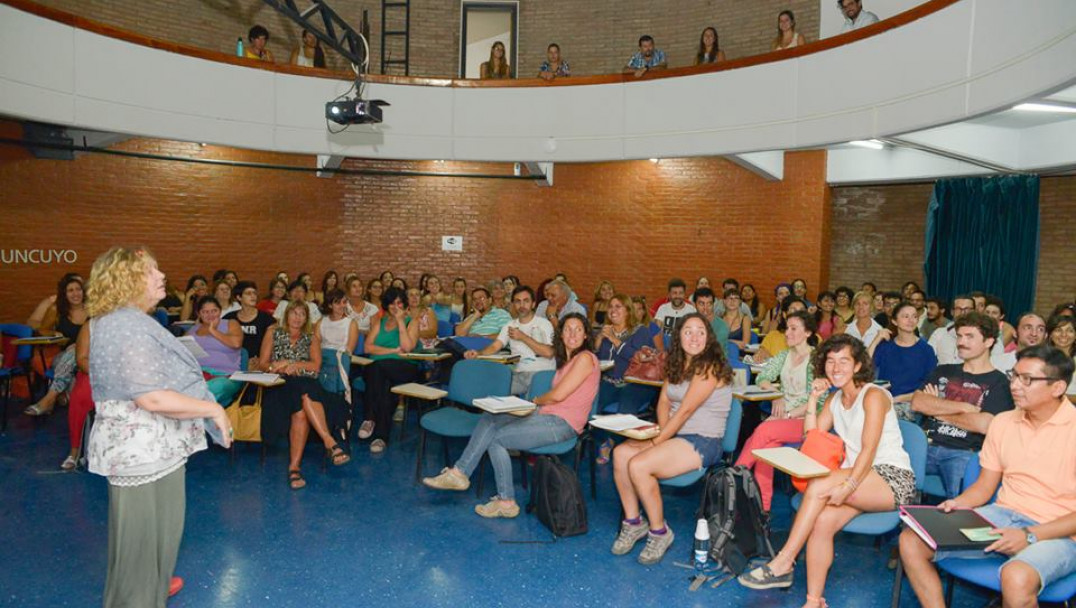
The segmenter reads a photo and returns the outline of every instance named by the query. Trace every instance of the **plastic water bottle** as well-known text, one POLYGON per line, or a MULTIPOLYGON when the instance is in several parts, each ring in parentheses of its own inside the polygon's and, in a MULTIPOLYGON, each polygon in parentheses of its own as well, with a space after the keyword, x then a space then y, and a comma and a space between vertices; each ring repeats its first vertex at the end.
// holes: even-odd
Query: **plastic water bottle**
POLYGON ((237 40, 236 52, 238 57, 244 57, 244 46, 242 37, 239 37, 237 40))
POLYGON ((706 519, 700 517, 697 522, 694 538, 694 567, 697 572, 703 571, 707 566, 709 553, 711 542, 708 524, 706 519))

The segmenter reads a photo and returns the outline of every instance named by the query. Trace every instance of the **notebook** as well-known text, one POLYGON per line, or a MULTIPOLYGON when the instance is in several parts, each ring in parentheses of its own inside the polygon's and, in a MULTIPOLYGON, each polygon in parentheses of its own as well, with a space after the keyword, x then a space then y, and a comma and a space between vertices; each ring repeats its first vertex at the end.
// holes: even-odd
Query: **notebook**
MULTIPOLYGON (((943 550, 955 550, 982 549, 992 544, 993 540, 972 540, 961 530, 970 530, 996 527, 972 509, 956 509, 948 513, 934 506, 901 506, 899 513, 900 519, 921 538, 929 546, 936 551, 943 550)), ((973 534, 971 536, 976 537, 981 535, 973 534)))
POLYGON ((596 428, 603 429, 632 439, 643 440, 650 439, 660 434, 660 427, 654 423, 641 419, 629 414, 614 414, 602 416, 596 416, 590 420, 590 425, 596 428))
POLYGON ((537 408, 536 404, 532 402, 516 396, 505 396, 501 397, 489 397, 474 399, 472 404, 478 408, 491 413, 524 413, 532 411, 537 408))

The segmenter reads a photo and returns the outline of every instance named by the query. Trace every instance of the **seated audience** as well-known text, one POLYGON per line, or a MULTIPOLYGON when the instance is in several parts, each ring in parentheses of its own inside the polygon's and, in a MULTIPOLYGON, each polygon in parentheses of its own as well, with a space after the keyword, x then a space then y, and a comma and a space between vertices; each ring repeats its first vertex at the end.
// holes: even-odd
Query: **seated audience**
POLYGON ((159 302, 156 307, 165 309, 170 322, 177 321, 182 310, 183 300, 183 295, 175 285, 169 281, 167 276, 164 278, 166 297, 159 302))
MULTIPOLYGON (((921 323, 925 320, 926 314, 926 293, 918 289, 913 290, 910 295, 904 298, 907 301, 914 305, 919 316, 919 322, 921 323)), ((915 285, 915 282, 910 284, 915 285)))
POLYGON ((998 323, 1000 332, 999 337, 1006 352, 1015 351, 1015 329, 1012 325, 1005 321, 1005 307, 1001 298, 991 295, 987 295, 984 310, 985 314, 995 319, 998 323))
POLYGON ((239 310, 240 306, 233 297, 233 287, 231 283, 225 280, 216 283, 214 289, 214 297, 220 305, 222 310, 222 315, 230 313, 239 310))
MULTIPOLYGON (((951 308, 953 321, 944 329, 939 329, 933 333, 928 343, 936 353, 939 365, 954 364, 963 364, 964 361, 959 352, 957 335, 955 329, 955 321, 967 313, 975 311, 975 303, 972 297, 966 294, 962 294, 953 298, 953 302, 951 308)), ((1004 349, 999 341, 994 340, 990 356, 998 357, 1004 353, 1004 349)))
POLYGON ((644 34, 638 41, 639 49, 629 60, 623 71, 626 74, 633 74, 636 78, 640 78, 652 69, 665 69, 667 65, 666 57, 664 52, 655 48, 653 37, 644 34))
POLYGON ((310 300, 319 305, 325 304, 325 296, 329 291, 340 288, 339 277, 335 270, 328 270, 324 275, 321 283, 320 290, 312 292, 310 300))
POLYGON ((844 333, 858 339, 866 346, 872 345, 878 334, 883 328, 873 317, 873 298, 869 293, 861 291, 854 296, 852 302, 854 313, 853 321, 846 325, 844 333))
POLYGON ((808 289, 805 280, 801 278, 793 279, 792 286, 792 295, 801 298, 807 306, 809 312, 813 313, 815 305, 807 297, 808 289))
POLYGON ((400 357, 401 353, 411 352, 417 345, 417 324, 411 324, 406 315, 405 299, 407 294, 396 288, 391 287, 382 294, 381 301, 383 312, 368 334, 365 345, 367 354, 375 362, 364 368, 363 373, 366 386, 364 397, 364 419, 358 432, 359 439, 374 438, 370 445, 370 451, 376 454, 384 451, 388 441, 397 400, 391 392, 392 386, 419 381, 420 375, 417 363, 400 357))
POLYGON ((486 286, 487 290, 490 295, 491 308, 496 308, 508 311, 511 317, 514 310, 511 304, 511 300, 510 293, 505 292, 502 281, 494 279, 488 282, 486 286))
POLYGON ((596 356, 590 350, 590 328, 585 316, 573 313, 566 316, 553 341, 557 369, 551 390, 533 400, 540 407, 533 414, 522 417, 509 414, 483 413, 463 453, 454 466, 443 469, 438 476, 422 480, 426 486, 437 489, 463 491, 469 489, 469 479, 482 460, 483 455, 488 454, 494 473, 498 492, 489 502, 475 507, 475 513, 486 518, 515 518, 521 510, 516 502, 509 450, 526 450, 567 441, 582 432, 587 422, 598 387, 600 370, 596 356))
MULTIPOLYGON (((786 320, 785 336, 788 347, 767 361, 755 379, 757 385, 766 390, 776 390, 778 382, 783 396, 772 402, 771 417, 757 427, 745 444, 735 464, 752 468, 759 487, 764 511, 770 512, 772 503, 774 471, 773 467, 756 459, 751 451, 758 449, 778 447, 786 444, 802 442, 804 433, 803 420, 807 407, 811 405, 808 400, 814 376, 811 358, 817 339, 814 316, 803 310, 791 313, 786 320)), ((813 402, 813 410, 821 406, 821 402, 813 402)))
POLYGON ((711 326, 718 344, 723 348, 728 344, 730 330, 728 325, 722 317, 716 314, 715 307, 715 296, 712 290, 707 287, 697 289, 695 293, 695 304, 697 311, 711 326))
POLYGON ((960 316, 954 323, 962 364, 941 364, 935 369, 921 389, 914 393, 911 404, 912 410, 924 416, 923 423, 929 443, 926 473, 941 476, 947 499, 959 495, 967 462, 982 446, 985 433, 996 414, 1013 409, 1012 395, 1008 389, 1006 376, 991 365, 990 349, 998 338, 997 322, 984 314, 973 311, 960 316))
POLYGON ((647 307, 645 296, 639 296, 632 299, 632 307, 636 320, 640 327, 644 328, 646 332, 649 336, 654 348, 659 351, 664 351, 664 338, 662 328, 653 320, 647 307))
POLYGON ((877 319, 879 315, 883 315, 885 312, 884 292, 874 292, 872 295, 872 317, 877 319))
POLYGON ((373 303, 376 305, 380 306, 381 298, 386 287, 381 279, 372 279, 368 284, 366 288, 366 301, 373 303))
POLYGON ((249 29, 248 38, 248 44, 244 49, 244 56, 247 58, 255 59, 271 63, 275 62, 272 54, 267 47, 267 44, 270 36, 268 31, 264 26, 256 25, 249 29))
POLYGON ((258 302, 257 309, 261 311, 273 316, 280 303, 286 299, 288 283, 281 278, 277 277, 270 281, 269 288, 269 292, 266 298, 258 302))
POLYGON ((229 379, 230 375, 240 370, 243 333, 238 321, 223 318, 219 302, 212 296, 205 296, 196 305, 198 320, 187 332, 208 356, 197 360, 207 380, 207 386, 220 405, 228 406, 242 387, 242 383, 229 379))
POLYGON ((303 28, 301 34, 302 46, 293 51, 290 60, 290 64, 305 67, 326 68, 325 56, 319 40, 313 33, 303 28))
POLYGON ((586 310, 578 301, 576 295, 565 281, 561 279, 554 279, 546 284, 544 291, 545 300, 538 305, 535 314, 545 318, 557 329, 561 320, 571 313, 577 313, 586 316, 586 310))
POLYGON ((761 329, 768 315, 768 309, 758 296, 757 291, 753 285, 749 283, 745 283, 740 289, 742 304, 747 307, 750 316, 752 320, 752 327, 761 329))
POLYGON ((238 296, 238 302, 241 306, 240 310, 223 315, 223 319, 236 321, 242 333, 242 348, 246 350, 249 358, 248 369, 257 369, 262 343, 269 330, 276 322, 273 316, 257 308, 258 296, 256 284, 250 281, 242 281, 237 284, 235 291, 238 296))
POLYGON ((1042 344, 1046 338, 1046 323, 1044 319, 1035 313, 1027 313, 1018 318, 1016 333, 1015 349, 999 355, 991 354, 991 364, 998 370, 1007 374, 1016 364, 1016 352, 1025 348, 1042 344))
POLYGON ((946 316, 947 310, 947 305, 942 299, 934 297, 930 297, 925 300, 924 314, 918 327, 920 336, 923 339, 929 341, 933 334, 937 329, 946 327, 948 320, 946 316))
POLYGON ((514 275, 508 275, 502 278, 502 283, 505 289, 506 293, 510 294, 514 293, 515 289, 521 285, 520 281, 518 277, 514 275))
POLYGON ((686 284, 681 278, 673 278, 668 283, 668 301, 657 309, 654 319, 663 329, 664 333, 668 336, 672 335, 677 322, 680 318, 696 312, 696 308, 686 301, 686 284))
POLYGON ((912 398, 912 394, 921 387, 937 366, 937 358, 932 348, 916 334, 917 313, 913 305, 908 302, 903 302, 894 309, 893 325, 879 331, 876 338, 869 347, 872 357, 877 379, 891 382, 889 389, 898 410, 898 415, 906 417, 908 405, 912 398))
POLYGON ((385 289, 391 287, 394 279, 395 278, 393 272, 390 270, 385 270, 378 276, 381 282, 385 289))
POLYGON ((804 36, 796 31, 795 24, 795 14, 790 10, 783 10, 779 13, 777 25, 777 34, 770 49, 774 51, 792 48, 806 44, 804 36))
POLYGON ((213 283, 215 284, 222 281, 227 283, 234 290, 239 280, 236 272, 231 270, 223 269, 213 272, 213 283))
POLYGON ((501 330, 511 319, 509 313, 502 309, 491 307, 490 293, 483 287, 478 287, 471 291, 471 300, 474 311, 455 326, 455 336, 479 336, 493 338, 497 336, 501 330))
POLYGON ((720 62, 726 59, 724 51, 720 49, 718 32, 715 27, 709 26, 702 31, 695 60, 695 65, 699 65, 720 62))
POLYGON ((321 348, 342 352, 346 356, 353 352, 358 341, 359 331, 357 321, 348 315, 349 302, 348 297, 342 290, 333 288, 325 294, 325 302, 322 308, 323 315, 316 327, 316 333, 320 340, 321 348))
POLYGON ((620 531, 611 549, 614 555, 628 554, 638 541, 646 536, 647 543, 637 560, 643 565, 659 563, 673 542, 675 536, 665 519, 658 481, 718 463, 722 455, 722 440, 732 401, 732 370, 708 323, 697 312, 684 317, 674 334, 665 366, 666 380, 657 403, 657 422, 661 433, 652 439, 643 441, 630 439, 617 446, 613 451, 614 479, 624 514, 620 531))
MULTIPOLYGON (((555 43, 550 43, 547 48, 546 59, 541 64, 538 76, 543 79, 548 80, 553 80, 559 77, 566 77, 570 76, 570 68, 568 62, 560 57, 560 46, 555 43)), ((518 283, 509 288, 506 284, 505 288, 514 290, 518 283)))
POLYGON ((481 351, 469 350, 464 354, 465 358, 472 359, 482 355, 491 355, 507 347, 512 354, 520 357, 519 361, 515 363, 512 376, 511 395, 524 395, 529 389, 534 373, 544 370, 555 369, 553 342, 554 331, 551 322, 534 314, 534 292, 530 287, 522 286, 515 289, 512 296, 516 317, 503 326, 495 339, 481 351))
POLYGON ((511 71, 506 56, 505 46, 502 42, 498 41, 493 43, 488 61, 481 64, 480 69, 480 79, 506 79, 511 78, 511 71))
POLYGON ((370 331, 371 321, 375 319, 380 310, 377 305, 367 300, 363 282, 356 276, 345 282, 348 297, 347 308, 347 315, 355 321, 359 334, 364 336, 370 331))
MULTIPOLYGON (((452 297, 448 294, 444 293, 440 280, 436 275, 428 275, 423 297, 425 304, 433 309, 438 321, 449 322, 451 318, 452 310, 451 306, 452 302, 452 297)), ((506 293, 512 293, 514 286, 510 288, 505 284, 506 293)))
POLYGON ((433 309, 424 304, 421 291, 418 287, 412 287, 406 291, 408 303, 407 310, 411 323, 416 325, 416 333, 420 348, 430 349, 434 347, 437 342, 438 321, 433 309))
POLYGON ((602 280, 599 284, 595 292, 594 299, 590 311, 590 322, 593 327, 600 327, 606 323, 606 317, 609 300, 616 292, 611 282, 602 280))
POLYGON ((334 465, 339 466, 351 461, 332 433, 346 425, 348 410, 342 399, 325 391, 317 378, 321 365, 321 339, 312 329, 307 303, 300 299, 287 304, 283 322, 272 329, 263 342, 259 358, 262 371, 279 374, 286 379, 285 385, 265 389, 262 405, 261 436, 264 443, 271 444, 286 436, 289 440, 288 484, 294 491, 305 487, 306 483, 301 473, 301 462, 311 427, 322 442, 334 465))
POLYGON ((61 396, 65 397, 72 387, 77 371, 76 343, 81 329, 88 317, 84 305, 85 298, 82 279, 75 275, 69 274, 63 277, 57 285, 56 293, 42 301, 28 319, 27 324, 41 336, 62 336, 68 339, 68 343, 52 362, 53 377, 50 381, 45 395, 38 401, 25 409, 24 413, 31 416, 50 415, 61 396))
POLYGON ((787 317, 798 311, 807 311, 807 306, 802 299, 794 295, 790 295, 783 300, 781 312, 777 326, 764 337, 760 345, 757 353, 751 356, 756 363, 761 363, 765 361, 788 348, 785 333, 787 329, 787 317))
POLYGON ((974 302, 976 312, 985 313, 987 298, 987 294, 981 291, 973 291, 968 293, 974 302))
POLYGON ((179 319, 182 321, 189 321, 194 320, 195 315, 194 306, 198 299, 209 294, 207 279, 202 275, 196 275, 191 276, 188 280, 186 288, 184 292, 184 300, 179 319))
POLYGON ((874 13, 862 10, 862 0, 839 0, 838 3, 845 18, 845 21, 841 29, 841 33, 852 31, 880 21, 874 13))
POLYGON ((877 286, 873 282, 864 282, 861 286, 861 291, 866 293, 872 297, 877 293, 877 286))
POLYGON ((815 312, 816 321, 818 329, 818 335, 821 340, 827 339, 832 335, 844 332, 845 326, 844 322, 835 312, 836 299, 834 294, 828 291, 824 291, 818 295, 817 302, 817 309, 815 312))
POLYGON ((1037 606, 1039 591, 1076 570, 1076 473, 1076 410, 1063 398, 1075 367, 1071 358, 1049 347, 1040 345, 1017 352, 1017 362, 1009 376, 1009 388, 1016 410, 1000 413, 990 423, 979 459, 982 469, 974 484, 938 507, 944 510, 972 508, 995 526, 999 539, 982 550, 945 552, 937 555, 909 528, 900 535, 900 559, 921 606, 932 608, 945 606, 941 582, 932 562, 944 558, 978 558, 988 554, 1006 558, 999 572, 1003 606, 1037 606))
POLYGON ((860 513, 890 511, 912 500, 915 494, 915 479, 889 392, 872 383, 874 374, 870 358, 862 342, 846 334, 837 334, 816 349, 813 359, 815 377, 808 400, 809 404, 825 397, 826 402, 819 414, 810 406, 805 411, 804 430, 835 431, 845 444, 845 457, 841 467, 827 476, 810 480, 786 543, 770 562, 743 574, 738 579, 742 585, 754 589, 787 588, 792 586, 796 557, 806 544, 807 595, 804 607, 826 607, 823 595, 826 578, 834 557, 833 539, 843 526, 860 513))
POLYGON ((854 318, 854 310, 851 305, 855 294, 848 286, 840 286, 835 291, 835 303, 834 312, 841 320, 846 325, 852 322, 854 318))
POLYGON ((764 335, 776 330, 783 319, 783 310, 782 306, 785 299, 791 295, 791 285, 787 283, 780 283, 775 288, 775 303, 773 307, 769 309, 768 313, 762 324, 760 335, 764 335))
MULTIPOLYGON (((301 277, 289 285, 288 290, 288 300, 281 301, 278 305, 274 315, 278 322, 284 322, 286 309, 292 302, 301 302, 305 304, 308 309, 308 316, 312 325, 317 323, 321 317, 321 312, 317 305, 307 299, 309 288, 301 277)), ((310 275, 306 275, 308 279, 310 275)))
POLYGON ((471 306, 468 300, 468 294, 467 283, 465 279, 461 277, 457 277, 453 282, 453 289, 450 298, 450 310, 461 319, 471 312, 471 306))
POLYGON ((895 306, 902 301, 902 295, 898 292, 891 291, 882 293, 883 305, 883 310, 875 315, 874 319, 880 326, 884 328, 890 325, 890 320, 895 306))
MULTIPOLYGON (((738 294, 742 291, 738 280, 734 278, 725 278, 722 283, 722 287, 720 293, 724 294, 728 290, 735 290, 738 294)), ((753 318, 749 306, 741 298, 739 309, 743 315, 751 319, 753 324, 753 318)), ((726 310, 723 298, 715 302, 715 313, 721 316, 725 316, 726 310)))
POLYGON ((723 293, 724 312, 722 318, 729 329, 728 342, 736 344, 742 351, 747 344, 752 343, 751 318, 743 313, 739 290, 735 288, 729 288, 723 293))
MULTIPOLYGON (((1071 358, 1076 359, 1076 324, 1076 318, 1065 315, 1054 315, 1047 323, 1048 344, 1064 353, 1071 358)), ((1070 399, 1076 393, 1076 383, 1070 383, 1069 388, 1070 399)))

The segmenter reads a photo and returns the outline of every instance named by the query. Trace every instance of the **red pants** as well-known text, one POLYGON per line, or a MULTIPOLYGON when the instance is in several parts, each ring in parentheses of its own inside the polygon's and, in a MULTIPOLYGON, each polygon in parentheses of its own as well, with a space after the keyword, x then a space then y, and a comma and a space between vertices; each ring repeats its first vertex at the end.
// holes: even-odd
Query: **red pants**
POLYGON ((759 487, 763 506, 766 511, 770 511, 772 503, 774 470, 772 466, 762 462, 758 462, 752 454, 752 450, 759 449, 777 447, 790 443, 797 443, 803 441, 804 431, 804 419, 778 419, 766 421, 759 425, 754 432, 746 442, 738 459, 735 464, 749 467, 754 469, 754 475, 759 487))
POLYGON ((91 387, 88 374, 78 371, 75 381, 69 396, 68 420, 70 435, 70 444, 72 450, 78 449, 81 445, 83 426, 89 411, 95 407, 91 392, 91 387))

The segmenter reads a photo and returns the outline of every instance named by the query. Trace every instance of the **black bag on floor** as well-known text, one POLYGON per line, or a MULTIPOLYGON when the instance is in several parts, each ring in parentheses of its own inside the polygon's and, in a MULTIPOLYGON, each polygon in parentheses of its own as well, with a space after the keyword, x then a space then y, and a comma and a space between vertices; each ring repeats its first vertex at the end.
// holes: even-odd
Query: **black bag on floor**
POLYGON ((540 522, 550 529, 556 538, 584 534, 588 531, 585 499, 576 473, 554 456, 539 455, 536 461, 531 499, 528 511, 533 510, 540 522))
POLYGON ((759 488, 750 469, 742 465, 714 470, 707 476, 698 516, 707 519, 711 540, 710 559, 719 567, 731 574, 738 575, 745 570, 750 559, 761 556, 771 558, 775 556, 769 537, 768 519, 763 510, 759 488))

